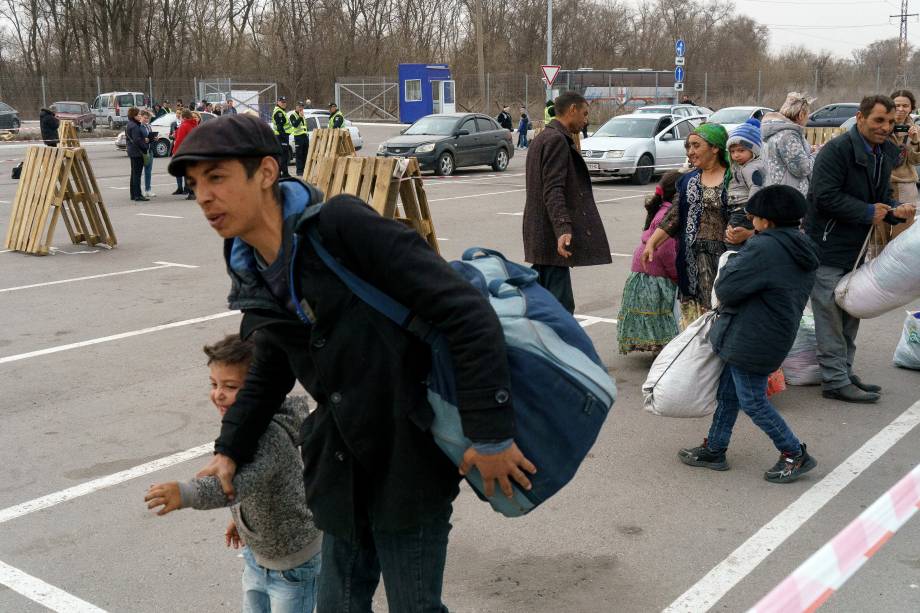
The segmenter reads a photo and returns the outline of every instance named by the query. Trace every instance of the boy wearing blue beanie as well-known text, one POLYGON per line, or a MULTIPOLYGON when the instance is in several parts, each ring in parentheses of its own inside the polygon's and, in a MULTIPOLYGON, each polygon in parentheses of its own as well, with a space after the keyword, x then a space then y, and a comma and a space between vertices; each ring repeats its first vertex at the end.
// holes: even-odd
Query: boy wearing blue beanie
POLYGON ((726 242, 731 250, 739 248, 754 234, 754 228, 745 213, 745 204, 764 183, 764 169, 760 154, 762 145, 760 123, 757 119, 751 118, 731 131, 726 143, 731 157, 731 178, 728 189, 728 201, 731 214, 726 232, 726 242))

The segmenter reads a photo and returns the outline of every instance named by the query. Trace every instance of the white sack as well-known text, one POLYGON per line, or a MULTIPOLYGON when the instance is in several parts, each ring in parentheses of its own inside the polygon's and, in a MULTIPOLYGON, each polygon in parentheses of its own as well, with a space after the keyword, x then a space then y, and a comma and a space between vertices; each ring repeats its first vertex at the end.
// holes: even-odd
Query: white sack
POLYGON ((920 311, 912 312, 908 311, 900 341, 894 353, 893 360, 895 366, 916 370, 920 370, 920 311))
POLYGON ((810 310, 806 308, 801 319, 794 343, 782 365, 785 378, 787 384, 796 386, 815 385, 822 383, 821 371, 817 361, 817 348, 814 317, 810 310))
POLYGON ((670 341, 656 358, 642 387, 645 409, 652 414, 669 417, 702 417, 714 413, 717 403, 717 392, 724 363, 713 350, 706 337, 716 316, 716 312, 708 312, 695 321, 676 337, 670 341))

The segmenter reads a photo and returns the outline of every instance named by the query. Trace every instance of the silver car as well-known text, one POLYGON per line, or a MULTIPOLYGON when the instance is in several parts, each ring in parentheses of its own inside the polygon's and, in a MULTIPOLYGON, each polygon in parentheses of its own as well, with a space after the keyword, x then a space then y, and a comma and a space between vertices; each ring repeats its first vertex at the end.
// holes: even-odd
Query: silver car
POLYGON ((675 105, 654 105, 641 107, 635 110, 634 113, 643 114, 670 114, 677 118, 701 116, 707 117, 714 112, 707 107, 687 104, 677 104, 675 105))
POLYGON ((685 143, 691 132, 704 121, 703 117, 676 118, 669 114, 658 114, 644 113, 619 116, 608 121, 590 137, 581 141, 581 153, 592 176, 603 177, 630 177, 635 185, 643 185, 649 182, 653 175, 680 168, 686 158, 685 143))

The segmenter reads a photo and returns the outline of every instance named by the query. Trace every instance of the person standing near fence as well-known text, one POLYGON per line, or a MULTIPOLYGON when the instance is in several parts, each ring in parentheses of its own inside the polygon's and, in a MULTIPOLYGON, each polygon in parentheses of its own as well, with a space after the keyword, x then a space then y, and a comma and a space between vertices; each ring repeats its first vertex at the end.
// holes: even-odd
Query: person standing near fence
POLYGON ((309 139, 306 118, 304 114, 304 102, 298 102, 294 111, 290 114, 289 121, 292 129, 290 134, 294 137, 296 166, 296 176, 300 178, 303 177, 309 145, 309 139))
POLYGON ((289 163, 289 145, 290 123, 289 117, 286 110, 287 106, 286 97, 282 96, 278 98, 275 108, 272 110, 272 123, 273 131, 277 138, 281 148, 281 152, 279 160, 281 176, 283 178, 289 177, 288 167, 289 163))
POLYGON ((898 157, 897 147, 889 141, 895 122, 894 102, 886 96, 875 95, 864 98, 860 104, 856 124, 849 132, 839 135, 821 148, 815 160, 813 177, 809 191, 805 230, 820 247, 820 265, 811 298, 815 322, 818 362, 821 368, 824 397, 854 403, 876 403, 880 398, 881 386, 862 382, 853 372, 856 348, 855 341, 860 321, 836 305, 835 289, 841 278, 852 270, 862 256, 862 248, 874 226, 886 221, 897 223, 914 214, 914 205, 897 205, 891 194, 891 174, 898 157))
POLYGON ((330 103, 329 107, 330 117, 328 127, 332 129, 340 129, 344 127, 345 118, 335 103, 330 103))
POLYGON ((45 144, 50 147, 57 147, 59 140, 59 135, 58 131, 60 122, 53 110, 42 108, 40 112, 40 129, 42 138, 45 144))
POLYGON ((525 108, 522 107, 518 129, 518 140, 517 147, 521 149, 528 149, 528 132, 530 128, 530 121, 525 108))
POLYGON ((226 102, 225 108, 224 109, 223 114, 237 114, 237 110, 233 98, 229 98, 226 102))
POLYGON ((138 119, 140 111, 137 107, 130 107, 127 113, 128 119, 126 129, 126 147, 131 166, 130 183, 130 196, 132 201, 141 202, 148 201, 141 191, 141 177, 149 147, 147 140, 146 132, 138 119))
POLYGON ((141 126, 144 132, 146 140, 148 144, 148 150, 144 157, 144 188, 142 191, 143 196, 149 199, 156 195, 152 190, 153 151, 150 145, 152 138, 153 131, 150 126, 152 114, 145 109, 140 111, 139 115, 141 126))
MULTIPOLYGON (((197 116, 191 111, 186 109, 181 112, 181 122, 176 131, 176 135, 172 153, 174 159, 178 154, 179 150, 184 140, 192 130, 196 128, 199 122, 197 116)), ((196 199, 193 191, 186 183, 184 192, 187 194, 186 200, 196 199)))
POLYGON ((513 122, 512 117, 509 111, 509 108, 506 104, 502 109, 496 119, 500 126, 509 131, 509 132, 513 132, 513 122))
POLYGON ((574 313, 575 307, 570 270, 572 266, 588 266, 612 263, 611 252, 603 224, 594 200, 592 184, 586 163, 575 146, 571 135, 580 131, 587 122, 589 106, 584 97, 574 92, 565 92, 555 100, 556 117, 534 140, 526 160, 526 198, 523 222, 523 238, 525 258, 539 274, 539 281, 570 313, 574 313))

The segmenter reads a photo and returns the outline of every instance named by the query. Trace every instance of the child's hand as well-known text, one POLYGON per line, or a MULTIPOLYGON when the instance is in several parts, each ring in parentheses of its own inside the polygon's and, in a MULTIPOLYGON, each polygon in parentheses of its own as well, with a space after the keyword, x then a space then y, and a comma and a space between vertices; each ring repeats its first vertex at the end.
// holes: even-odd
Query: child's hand
POLYGON ((234 549, 239 549, 244 544, 237 529, 235 522, 231 520, 228 525, 225 534, 225 539, 227 547, 231 547, 234 549))
POLYGON ((160 506, 164 507, 156 513, 161 516, 173 511, 181 508, 181 498, 178 483, 175 482, 152 485, 143 499, 148 503, 148 510, 160 506))

